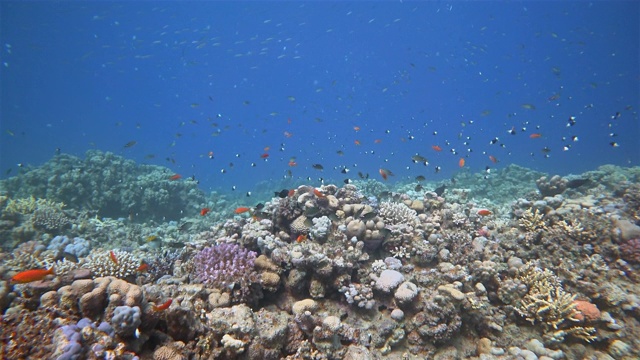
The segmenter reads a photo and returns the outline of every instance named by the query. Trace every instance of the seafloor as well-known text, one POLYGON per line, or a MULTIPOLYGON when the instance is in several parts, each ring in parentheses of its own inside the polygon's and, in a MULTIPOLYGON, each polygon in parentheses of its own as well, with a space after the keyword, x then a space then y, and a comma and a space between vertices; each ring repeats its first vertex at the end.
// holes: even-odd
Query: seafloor
POLYGON ((462 173, 445 182, 399 183, 393 187, 372 179, 349 184, 279 188, 254 194, 251 205, 225 195, 201 192, 193 179, 175 179, 171 171, 160 166, 140 165, 107 152, 89 151, 84 159, 62 154, 39 167, 27 168, 19 175, 0 182, 0 294, 2 359, 541 359, 635 359, 640 357, 640 273, 640 169, 606 165, 582 174, 563 177, 511 165, 490 175, 462 173))

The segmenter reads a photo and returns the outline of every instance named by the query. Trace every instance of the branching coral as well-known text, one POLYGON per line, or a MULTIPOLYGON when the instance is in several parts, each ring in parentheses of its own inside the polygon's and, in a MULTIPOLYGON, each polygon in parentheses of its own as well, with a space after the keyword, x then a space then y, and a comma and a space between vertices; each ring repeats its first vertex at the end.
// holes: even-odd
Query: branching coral
POLYGON ((413 210, 403 203, 387 202, 381 202, 379 208, 379 212, 380 216, 384 219, 386 224, 396 225, 401 224, 412 224, 415 222, 417 213, 413 210))
POLYGON ((543 324, 546 339, 553 344, 563 341, 565 335, 572 335, 589 342, 597 338, 592 334, 596 331, 593 327, 572 326, 571 322, 579 322, 579 313, 576 309, 575 295, 565 292, 558 277, 547 269, 542 270, 530 262, 521 268, 518 273, 518 279, 528 286, 528 291, 515 310, 533 324, 538 323, 543 324))
POLYGON ((89 269, 95 277, 100 277, 113 276, 122 279, 126 279, 135 276, 141 264, 141 260, 136 256, 127 252, 119 250, 114 250, 112 251, 102 251, 92 253, 86 260, 82 267, 89 269))
POLYGON ((529 207, 522 215, 519 221, 519 226, 528 232, 534 232, 538 230, 542 230, 546 229, 546 224, 542 214, 537 209, 533 210, 529 207))
POLYGON ((202 282, 215 288, 225 291, 231 290, 232 294, 232 300, 239 302, 250 300, 252 295, 252 285, 260 283, 260 279, 254 267, 256 257, 256 253, 242 248, 235 244, 224 243, 213 247, 209 247, 205 248, 195 255, 193 259, 196 275, 202 282))

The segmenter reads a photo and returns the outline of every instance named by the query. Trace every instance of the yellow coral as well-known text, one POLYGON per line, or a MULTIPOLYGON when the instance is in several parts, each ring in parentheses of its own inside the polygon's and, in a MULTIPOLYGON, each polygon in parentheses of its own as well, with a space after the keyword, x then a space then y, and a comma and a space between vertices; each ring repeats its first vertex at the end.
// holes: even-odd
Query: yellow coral
POLYGON ((10 199, 7 203, 6 207, 4 211, 9 214, 30 214, 34 212, 38 209, 42 209, 47 208, 51 209, 62 210, 65 205, 64 203, 41 198, 36 199, 35 197, 31 196, 28 198, 14 199, 10 199))
POLYGON ((529 207, 523 214, 519 221, 520 227, 529 232, 533 232, 539 230, 546 230, 546 224, 543 218, 544 215, 542 214, 536 208, 533 212, 529 207))

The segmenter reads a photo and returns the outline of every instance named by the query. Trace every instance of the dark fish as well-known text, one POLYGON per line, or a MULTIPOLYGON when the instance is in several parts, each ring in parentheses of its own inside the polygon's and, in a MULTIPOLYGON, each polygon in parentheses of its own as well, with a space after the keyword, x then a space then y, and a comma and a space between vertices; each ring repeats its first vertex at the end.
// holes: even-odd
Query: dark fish
POLYGON ((426 179, 425 176, 420 175, 416 177, 415 180, 419 182, 424 181, 426 179))
POLYGON ((588 179, 582 179, 578 178, 580 179, 575 179, 568 181, 567 185, 567 188, 577 188, 590 182, 590 180, 588 179))
POLYGON ((180 225, 178 228, 179 231, 185 231, 190 229, 193 224, 194 223, 190 222, 187 221, 180 225))
POLYGON ((349 179, 345 179, 342 181, 346 184, 350 184, 351 182, 351 180, 349 179))
POLYGON ((128 148, 132 147, 137 144, 137 141, 130 141, 124 145, 124 148, 128 148))
POLYGON ((421 184, 417 184, 419 185, 416 185, 414 189, 416 192, 421 191, 423 190, 423 186, 421 184))
POLYGON ((443 184, 435 189, 434 192, 435 192, 437 196, 442 196, 444 193, 446 189, 446 185, 443 184))
POLYGON ((322 170, 325 168, 320 164, 313 164, 312 167, 317 170, 322 170))
POLYGON ((346 174, 349 172, 349 169, 345 168, 344 167, 341 171, 341 173, 346 174))
POLYGON ((255 210, 259 210, 263 209, 265 205, 262 203, 260 203, 255 206, 255 210))
POLYGON ((12 169, 13 168, 9 168, 5 173, 5 175, 9 175, 11 173, 12 169))
POLYGON ((286 198, 288 196, 289 192, 289 190, 288 189, 284 189, 278 192, 274 192, 275 196, 281 198, 286 198))
POLYGON ((62 251, 58 253, 59 254, 55 257, 54 261, 56 261, 64 259, 71 262, 78 263, 79 261, 76 255, 73 254, 68 252, 62 251))

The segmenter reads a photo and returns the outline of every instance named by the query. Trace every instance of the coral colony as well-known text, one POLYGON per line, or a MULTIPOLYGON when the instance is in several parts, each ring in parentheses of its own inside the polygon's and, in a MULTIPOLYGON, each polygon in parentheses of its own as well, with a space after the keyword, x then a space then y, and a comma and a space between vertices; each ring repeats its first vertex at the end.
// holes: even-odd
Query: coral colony
POLYGON ((552 176, 511 165, 494 173, 502 181, 489 185, 480 174, 465 174, 445 187, 424 181, 419 192, 415 183, 399 183, 393 188, 371 178, 341 185, 299 186, 262 194, 263 204, 254 207, 216 193, 204 195, 190 179, 169 179, 173 175, 167 168, 137 164, 112 154, 91 150, 83 160, 66 154, 0 183, 0 231, 2 235, 0 306, 2 310, 2 359, 426 359, 630 359, 639 357, 640 279, 640 169, 604 166, 576 177, 552 176))

